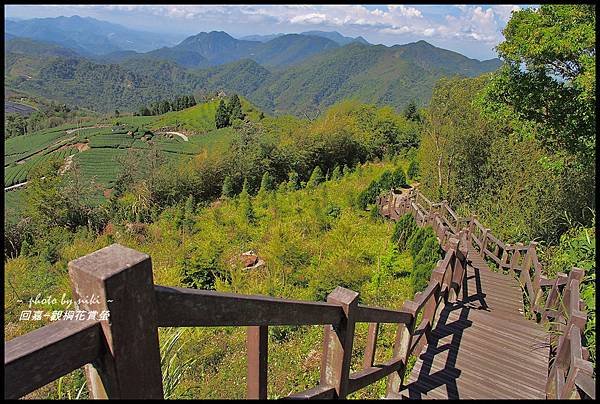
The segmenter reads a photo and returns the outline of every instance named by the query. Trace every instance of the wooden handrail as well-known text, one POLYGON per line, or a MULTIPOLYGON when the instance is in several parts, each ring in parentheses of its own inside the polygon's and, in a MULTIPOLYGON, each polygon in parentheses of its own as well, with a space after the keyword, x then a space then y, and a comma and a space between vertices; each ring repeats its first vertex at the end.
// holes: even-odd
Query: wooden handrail
POLYGON ((311 325, 338 324, 343 315, 340 305, 323 302, 314 302, 283 299, 264 296, 246 295, 185 288, 158 286, 154 286, 158 311, 158 325, 162 327, 201 326, 250 326, 311 325))
POLYGON ((4 397, 8 399, 16 399, 28 393, 97 359, 104 348, 102 341, 102 334, 100 323, 92 320, 72 321, 63 320, 55 322, 21 336, 15 338, 5 343, 5 390, 4 397))
POLYGON ((460 218, 445 203, 433 204, 416 190, 407 196, 393 193, 377 198, 379 212, 394 219, 411 212, 420 226, 432 224, 445 256, 438 262, 424 291, 416 294, 414 300, 404 302, 401 311, 358 305, 358 293, 339 287, 329 294, 326 302, 313 302, 154 285, 150 256, 115 244, 68 263, 74 298, 93 294, 104 298, 98 303, 85 301, 76 308, 86 311, 103 309, 110 311, 110 320, 81 322, 63 321, 51 324, 5 343, 5 398, 18 398, 84 365, 91 398, 161 398, 163 394, 157 328, 173 326, 247 326, 248 382, 247 397, 252 398, 267 398, 268 327, 284 325, 324 325, 324 332, 320 385, 288 397, 292 399, 309 398, 341 398, 384 377, 388 377, 388 395, 399 392, 410 354, 418 355, 431 338, 431 333, 442 305, 460 290, 467 263, 467 249, 476 244, 482 255, 499 263, 500 267, 519 274, 535 311, 541 313, 542 321, 552 321, 556 330, 566 331, 558 340, 557 354, 548 379, 548 397, 571 397, 577 388, 589 396, 595 396, 591 366, 587 361, 588 353, 581 345, 581 333, 585 326, 586 318, 578 290, 584 271, 574 268, 568 275, 552 280, 542 278, 534 243, 527 246, 508 246, 497 239, 474 218, 460 218), (374 363, 378 332, 380 323, 398 324, 392 358, 380 364, 374 363), (350 372, 355 325, 359 322, 370 323, 362 371, 350 372), (542 288, 552 287, 544 304, 538 303, 542 288), (418 197, 432 208, 428 211, 416 201, 418 197), (482 230, 478 237, 475 229, 482 230))
MULTIPOLYGON (((556 279, 548 279, 542 276, 542 267, 537 256, 535 243, 510 245, 505 243, 496 237, 475 218, 462 218, 455 215, 445 202, 433 203, 425 198, 418 190, 414 190, 407 199, 413 208, 399 213, 414 213, 417 223, 421 224, 420 217, 434 216, 433 223, 438 237, 448 231, 455 234, 457 230, 445 214, 435 217, 437 207, 444 207, 456 224, 463 223, 468 227, 467 238, 473 245, 478 247, 481 255, 494 261, 500 269, 507 269, 511 275, 518 277, 529 300, 532 312, 541 314, 540 321, 546 322, 550 321, 557 322, 553 332, 562 330, 569 335, 561 337, 561 341, 567 341, 562 349, 572 346, 569 341, 573 340, 574 351, 570 351, 571 359, 567 362, 558 360, 553 363, 564 363, 560 367, 554 366, 550 368, 547 390, 548 397, 564 398, 574 396, 576 386, 588 397, 595 398, 595 386, 589 362, 583 359, 587 354, 587 350, 581 346, 581 331, 585 327, 586 315, 579 310, 584 305, 579 296, 579 281, 583 276, 583 271, 575 268, 567 276, 559 273, 556 279), (422 210, 415 202, 419 198, 430 202, 431 211, 422 210), (552 287, 545 302, 541 301, 543 288, 552 287), (559 300, 566 301, 566 311, 557 307, 559 300), (579 333, 571 331, 573 322, 578 324, 579 333)), ((416 297, 414 302, 406 302, 405 305, 416 315, 434 294, 435 287, 431 282, 424 292, 416 297)), ((412 335, 417 338, 409 344, 409 352, 417 348, 430 325, 424 320, 412 335)), ((391 200, 399 197, 391 194, 391 200)))

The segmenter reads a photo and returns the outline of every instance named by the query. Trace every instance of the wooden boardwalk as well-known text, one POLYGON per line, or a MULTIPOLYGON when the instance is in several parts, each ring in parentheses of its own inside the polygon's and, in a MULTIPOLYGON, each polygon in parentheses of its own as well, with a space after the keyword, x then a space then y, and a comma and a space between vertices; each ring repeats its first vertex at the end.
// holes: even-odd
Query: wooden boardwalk
POLYGON ((540 324, 523 317, 522 291, 517 280, 507 275, 491 271, 485 262, 475 250, 471 249, 468 254, 469 263, 466 275, 463 279, 462 293, 455 303, 448 303, 441 312, 432 333, 431 341, 424 349, 418 359, 405 386, 400 393, 401 398, 420 399, 482 399, 486 398, 521 399, 545 399, 549 356, 548 335, 540 324))

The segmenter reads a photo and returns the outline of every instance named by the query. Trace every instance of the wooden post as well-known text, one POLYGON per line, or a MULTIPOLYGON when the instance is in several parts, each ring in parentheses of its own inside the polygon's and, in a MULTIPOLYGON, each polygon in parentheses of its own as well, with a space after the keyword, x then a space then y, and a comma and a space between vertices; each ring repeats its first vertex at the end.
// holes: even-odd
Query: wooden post
MULTIPOLYGON (((500 270, 503 272, 505 269, 505 265, 509 264, 508 263, 508 258, 509 254, 507 250, 510 246, 510 244, 505 244, 502 255, 500 265, 500 270)), ((512 276, 514 276, 514 273, 511 273, 512 276)))
POLYGON ((379 328, 379 323, 369 323, 369 326, 367 339, 364 357, 363 366, 365 369, 373 366, 376 348, 378 330, 379 328))
POLYGON ((85 369, 91 398, 163 398, 162 380, 158 334, 156 301, 153 282, 151 260, 149 256, 118 244, 114 244, 72 261, 68 265, 74 300, 79 300, 77 309, 90 313, 95 311, 99 317, 106 310, 110 316, 101 323, 107 347, 103 356, 85 369))
POLYGON ((247 329, 246 347, 247 351, 247 399, 267 399, 267 383, 268 361, 268 326, 249 326, 247 329))
POLYGON ((344 314, 339 324, 335 327, 327 324, 324 328, 324 341, 320 380, 320 384, 334 386, 337 398, 345 398, 348 391, 348 385, 355 325, 353 312, 358 304, 358 293, 338 286, 335 290, 328 295, 327 302, 341 305, 343 310, 344 314))
POLYGON ((483 233, 481 243, 481 257, 485 259, 485 251, 487 247, 488 236, 487 238, 487 236, 490 231, 490 229, 486 228, 483 233))
POLYGON ((399 370, 390 374, 387 383, 387 396, 399 393, 402 384, 405 371, 410 352, 409 352, 412 342, 412 337, 416 320, 416 304, 412 301, 408 301, 403 303, 402 311, 410 313, 412 316, 412 320, 407 324, 399 323, 397 331, 393 351, 393 359, 401 359, 403 363, 399 370))

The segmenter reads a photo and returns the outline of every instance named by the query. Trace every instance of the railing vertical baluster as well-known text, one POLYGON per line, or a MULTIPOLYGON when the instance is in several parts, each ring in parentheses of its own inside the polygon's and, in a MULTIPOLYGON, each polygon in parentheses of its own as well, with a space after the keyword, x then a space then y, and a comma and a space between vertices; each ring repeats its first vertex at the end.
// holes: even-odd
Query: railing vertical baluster
POLYGON ((417 315, 415 304, 413 301, 408 301, 403 303, 402 311, 409 312, 412 316, 412 320, 406 324, 398 324, 395 341, 393 349, 393 359, 402 359, 403 363, 399 370, 390 374, 388 377, 387 386, 387 395, 390 396, 399 392, 402 386, 404 374, 409 356, 409 351, 412 344, 412 338, 416 321, 416 313, 417 315))
POLYGON ((483 234, 482 233, 481 248, 481 257, 485 259, 485 251, 487 247, 488 238, 488 234, 490 231, 490 229, 486 228, 485 227, 483 234))
POLYGON ((329 385, 335 388, 337 398, 345 398, 348 391, 348 384, 354 334, 355 326, 353 310, 358 306, 358 293, 338 286, 334 291, 329 294, 327 298, 327 302, 341 305, 344 313, 343 317, 338 326, 326 325, 324 328, 324 341, 320 380, 321 385, 329 385))
POLYGON ((268 357, 268 326, 248 326, 247 331, 246 347, 247 351, 247 399, 267 399, 268 357))
POLYGON ((78 309, 88 311, 109 311, 109 319, 100 321, 108 347, 104 355, 91 366, 86 366, 86 377, 92 398, 163 398, 160 351, 158 338, 157 309, 152 274, 151 260, 149 256, 117 244, 116 243, 68 263, 74 299, 79 301, 78 309))
POLYGON ((379 323, 369 323, 368 333, 363 364, 363 368, 368 368, 373 366, 375 355, 379 323))

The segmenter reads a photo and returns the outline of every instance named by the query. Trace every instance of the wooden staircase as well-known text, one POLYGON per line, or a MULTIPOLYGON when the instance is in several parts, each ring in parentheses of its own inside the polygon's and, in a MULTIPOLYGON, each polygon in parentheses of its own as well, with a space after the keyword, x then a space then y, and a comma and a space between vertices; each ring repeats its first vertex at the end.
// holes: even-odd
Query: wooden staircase
POLYGON ((406 385, 396 397, 415 399, 483 399, 487 398, 520 399, 545 399, 549 351, 548 335, 540 324, 524 318, 522 311, 523 305, 521 288, 515 279, 503 274, 493 272, 475 250, 471 249, 468 255, 469 264, 466 275, 463 279, 462 296, 458 301, 446 305, 438 317, 429 342, 423 350, 411 373, 406 385))

